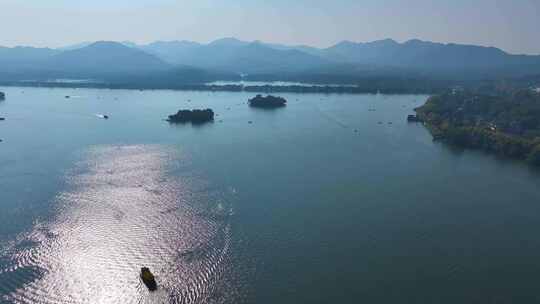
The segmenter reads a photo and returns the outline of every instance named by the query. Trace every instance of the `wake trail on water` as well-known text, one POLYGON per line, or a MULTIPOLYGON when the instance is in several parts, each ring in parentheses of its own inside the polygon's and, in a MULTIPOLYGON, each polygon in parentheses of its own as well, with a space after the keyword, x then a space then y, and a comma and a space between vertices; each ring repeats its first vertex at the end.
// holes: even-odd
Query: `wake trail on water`
POLYGON ((181 156, 160 146, 107 146, 91 148, 82 162, 64 176, 69 186, 55 197, 53 206, 57 210, 54 219, 37 223, 32 231, 22 235, 0 250, 0 271, 0 299, 12 303, 145 303, 149 302, 184 303, 225 303, 229 290, 223 288, 230 272, 231 234, 230 220, 233 215, 229 191, 210 186, 208 182, 187 165, 181 165, 181 156), (149 267, 156 276, 158 291, 151 294, 138 278, 142 266, 149 267), (169 168, 181 166, 182 175, 169 175, 169 168), (217 299, 215 293, 225 295, 217 299))

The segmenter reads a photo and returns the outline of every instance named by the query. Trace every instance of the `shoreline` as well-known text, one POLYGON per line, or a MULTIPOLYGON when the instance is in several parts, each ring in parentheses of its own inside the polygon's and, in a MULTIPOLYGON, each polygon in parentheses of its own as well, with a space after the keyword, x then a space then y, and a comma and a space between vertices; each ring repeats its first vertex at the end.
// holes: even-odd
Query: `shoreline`
POLYGON ((0 86, 5 87, 53 88, 78 88, 91 89, 146 90, 161 90, 184 91, 221 92, 237 92, 260 93, 296 93, 341 94, 371 94, 375 95, 379 94, 390 95, 408 95, 412 94, 431 95, 437 93, 437 90, 405 89, 390 89, 364 88, 357 86, 320 86, 322 85, 312 86, 294 85, 286 86, 264 85, 257 86, 253 85, 219 85, 197 84, 165 85, 149 85, 120 83, 116 84, 112 83, 66 83, 34 82, 0 81, 0 86))
MULTIPOLYGON (((513 97, 509 98, 502 96, 483 96, 464 93, 457 95, 453 93, 444 95, 432 96, 421 106, 415 109, 416 115, 433 137, 433 140, 444 142, 448 144, 466 149, 480 150, 504 157, 521 160, 535 167, 540 167, 540 137, 531 135, 527 136, 526 132, 531 130, 523 129, 521 133, 497 126, 497 121, 502 125, 506 122, 487 116, 489 109, 476 113, 469 113, 471 111, 463 110, 466 106, 473 107, 482 102, 488 102, 487 104, 503 103, 506 107, 503 117, 507 117, 516 108, 523 108, 513 97), (468 113, 466 119, 463 113, 468 113), (475 120, 471 120, 473 116, 475 120)), ((519 121, 519 117, 512 117, 511 122, 519 121)))

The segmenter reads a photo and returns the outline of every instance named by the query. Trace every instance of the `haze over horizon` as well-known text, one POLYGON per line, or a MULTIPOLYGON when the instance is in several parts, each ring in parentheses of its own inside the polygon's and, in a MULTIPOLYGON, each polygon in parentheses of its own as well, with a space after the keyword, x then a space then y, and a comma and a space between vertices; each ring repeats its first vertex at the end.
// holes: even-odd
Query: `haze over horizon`
POLYGON ((537 30, 540 26, 540 2, 530 0, 504 1, 477 0, 473 1, 458 0, 448 3, 421 0, 405 1, 401 0, 365 1, 342 0, 331 3, 319 0, 312 1, 302 0, 291 3, 281 0, 266 3, 260 0, 248 1, 201 0, 196 2, 165 0, 120 0, 113 3, 104 0, 82 1, 53 0, 46 3, 35 0, 24 1, 0 0, 0 26, 2 30, 0 46, 16 46, 61 47, 86 41, 132 41, 139 44, 143 44, 159 40, 188 40, 204 43, 224 37, 233 37, 248 41, 260 40, 265 42, 295 45, 303 44, 318 47, 328 47, 344 40, 364 42, 389 38, 402 42, 411 39, 418 39, 437 42, 470 44, 496 47, 515 54, 540 54, 540 41, 537 37, 537 30))

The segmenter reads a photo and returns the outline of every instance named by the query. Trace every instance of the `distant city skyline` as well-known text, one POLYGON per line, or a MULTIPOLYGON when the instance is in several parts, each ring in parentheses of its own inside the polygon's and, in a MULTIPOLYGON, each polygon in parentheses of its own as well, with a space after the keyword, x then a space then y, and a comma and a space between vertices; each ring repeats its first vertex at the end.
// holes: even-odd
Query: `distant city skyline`
POLYGON ((156 41, 187 40, 203 43, 226 37, 249 41, 259 40, 271 43, 281 43, 291 45, 307 45, 325 48, 344 40, 364 42, 389 38, 402 42, 411 39, 418 39, 444 43, 470 44, 496 47, 513 54, 540 54, 540 40, 537 33, 540 28, 540 1, 530 0, 503 1, 499 0, 455 0, 450 2, 421 0, 368 0, 360 1, 348 0, 324 1, 320 0, 274 1, 250 0, 227 1, 223 0, 178 1, 168 0, 81 0, 77 1, 59 0, 0 0, 0 46, 15 46, 60 47, 87 41, 109 40, 114 41, 131 41, 140 44, 156 41))

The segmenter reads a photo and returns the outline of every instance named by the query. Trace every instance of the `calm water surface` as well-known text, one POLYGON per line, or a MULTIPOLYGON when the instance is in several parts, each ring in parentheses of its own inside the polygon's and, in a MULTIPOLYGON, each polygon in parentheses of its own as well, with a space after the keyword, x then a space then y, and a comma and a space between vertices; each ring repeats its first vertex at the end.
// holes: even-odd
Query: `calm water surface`
POLYGON ((308 83, 298 82, 278 81, 274 81, 270 82, 266 81, 217 81, 213 82, 207 83, 207 85, 216 85, 220 86, 227 85, 255 86, 278 86, 276 87, 285 86, 293 86, 310 87, 314 86, 321 87, 356 87, 356 85, 338 84, 322 84, 308 83))
POLYGON ((518 162, 498 159, 478 152, 460 151, 432 141, 424 126, 406 123, 404 118, 427 99, 423 96, 283 94, 289 101, 287 108, 269 111, 251 109, 245 104, 251 94, 227 93, 117 90, 16 88, 0 88, 8 97, 0 106, 0 140, 0 269, 0 303, 478 303, 532 303, 540 301, 537 284, 540 273, 540 174, 518 162), (182 108, 212 108, 218 115, 214 124, 171 126, 162 119, 182 108), (149 266, 156 275, 160 289, 150 294, 137 276, 141 266, 149 266), (101 113, 111 116, 109 120, 100 119, 101 113))

